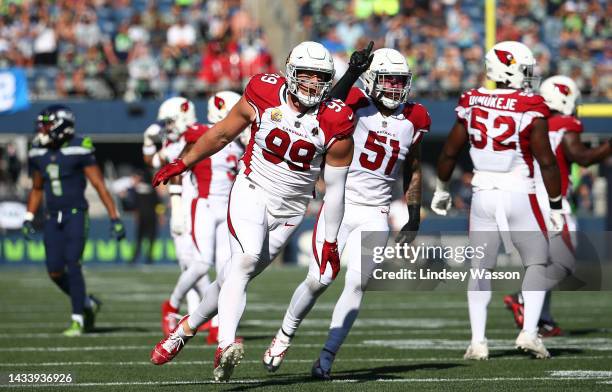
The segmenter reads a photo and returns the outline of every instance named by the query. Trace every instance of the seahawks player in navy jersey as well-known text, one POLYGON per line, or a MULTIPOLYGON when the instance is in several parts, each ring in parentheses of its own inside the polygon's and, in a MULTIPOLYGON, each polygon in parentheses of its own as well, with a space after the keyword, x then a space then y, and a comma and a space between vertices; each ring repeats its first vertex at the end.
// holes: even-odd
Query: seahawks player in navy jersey
POLYGON ((86 296, 85 284, 81 268, 81 259, 88 231, 88 203, 84 196, 87 178, 97 191, 111 219, 111 234, 118 240, 125 238, 125 231, 112 198, 104 183, 104 179, 95 159, 93 145, 90 138, 74 135, 75 116, 66 106, 52 105, 43 110, 38 116, 36 124, 37 131, 29 151, 29 166, 33 185, 28 198, 27 211, 23 226, 23 234, 29 239, 35 231, 32 224, 34 216, 40 205, 44 195, 46 210, 44 228, 44 242, 46 254, 46 265, 50 277, 59 288, 71 298, 72 310, 72 321, 70 327, 63 334, 67 336, 77 336, 93 328, 95 312, 99 307, 99 302, 93 296, 86 296))

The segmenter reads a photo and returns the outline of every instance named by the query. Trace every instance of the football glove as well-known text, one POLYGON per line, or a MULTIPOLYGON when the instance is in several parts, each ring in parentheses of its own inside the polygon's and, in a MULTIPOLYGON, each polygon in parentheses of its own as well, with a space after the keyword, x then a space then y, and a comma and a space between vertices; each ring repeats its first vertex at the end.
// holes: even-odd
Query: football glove
POLYGON ((111 220, 111 236, 117 240, 118 241, 124 239, 126 235, 125 228, 123 222, 118 218, 116 218, 111 220))
POLYGON ((436 188, 432 199, 431 206, 432 211, 439 215, 446 216, 448 211, 451 206, 451 199, 450 194, 448 190, 448 183, 437 179, 436 182, 436 188))
POLYGON ((413 205, 408 205, 409 221, 403 226, 395 239, 396 243, 404 243, 408 244, 412 243, 417 236, 420 224, 420 205, 417 204, 413 205))
POLYGON ((355 74, 359 75, 366 71, 369 67, 372 61, 374 56, 371 52, 374 45, 374 41, 370 41, 367 48, 357 51, 353 52, 350 58, 348 66, 349 67, 348 71, 355 74))
POLYGON ((22 233, 25 239, 28 240, 32 240, 34 235, 36 234, 36 230, 34 228, 32 219, 25 219, 22 225, 22 233))
POLYGON ((332 270, 332 280, 335 279, 340 269, 340 261, 337 244, 337 241, 332 243, 325 241, 322 248, 322 254, 320 266, 320 276, 324 275, 328 261, 331 266, 332 270))
POLYGON ((156 187, 162 183, 167 184, 170 178, 174 176, 178 175, 182 173, 188 169, 181 159, 179 158, 170 163, 167 164, 160 169, 155 175, 152 182, 153 186, 156 187))

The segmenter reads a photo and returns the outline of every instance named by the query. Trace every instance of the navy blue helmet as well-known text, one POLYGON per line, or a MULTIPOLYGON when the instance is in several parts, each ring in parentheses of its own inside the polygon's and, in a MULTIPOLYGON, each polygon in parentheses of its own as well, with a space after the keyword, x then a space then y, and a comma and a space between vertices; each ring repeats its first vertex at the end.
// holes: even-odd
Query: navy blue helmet
POLYGON ((74 135, 75 119, 74 113, 68 108, 62 105, 51 105, 40 112, 37 118, 36 125, 37 137, 40 143, 44 146, 52 144, 55 145, 59 145, 74 135))

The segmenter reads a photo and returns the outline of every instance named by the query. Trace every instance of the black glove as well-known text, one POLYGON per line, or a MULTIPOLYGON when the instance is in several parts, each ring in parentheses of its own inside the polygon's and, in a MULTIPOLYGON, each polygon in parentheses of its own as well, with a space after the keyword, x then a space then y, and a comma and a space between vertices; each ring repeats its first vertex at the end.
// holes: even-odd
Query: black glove
POLYGON ((371 63, 374 55, 371 53, 374 43, 373 41, 370 41, 367 48, 353 52, 350 58, 348 66, 348 72, 354 73, 360 75, 367 70, 371 63))
POLYGON ((409 244, 413 242, 417 236, 420 224, 420 205, 408 205, 409 221, 403 226, 395 239, 396 243, 404 243, 409 244))
POLYGON ((34 235, 36 234, 36 230, 34 229, 33 222, 32 220, 24 220, 22 227, 22 233, 25 239, 28 240, 32 240, 34 235))
POLYGON ((370 54, 374 44, 371 40, 368 46, 368 48, 353 52, 350 59, 348 69, 339 81, 333 87, 329 94, 331 98, 346 100, 351 88, 365 70, 367 70, 373 59, 373 54, 370 54))
POLYGON ((111 236, 117 240, 118 241, 122 240, 126 235, 125 228, 123 222, 118 218, 111 220, 111 236))

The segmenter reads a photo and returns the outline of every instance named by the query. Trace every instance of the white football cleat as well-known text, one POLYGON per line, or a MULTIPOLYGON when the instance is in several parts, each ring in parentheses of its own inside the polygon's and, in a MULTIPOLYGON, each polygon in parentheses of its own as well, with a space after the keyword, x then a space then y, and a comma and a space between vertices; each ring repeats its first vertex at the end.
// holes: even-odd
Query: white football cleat
POLYGON ((291 344, 291 339, 285 337, 279 336, 282 332, 279 332, 276 337, 274 337, 270 345, 264 354, 263 359, 263 365, 269 372, 273 372, 277 371, 280 367, 289 348, 291 344))
POLYGON ((466 351, 463 357, 466 360, 488 360, 489 356, 488 344, 486 339, 480 342, 471 342, 466 351))
POLYGON ((546 359, 552 357, 544 345, 541 339, 536 332, 530 333, 522 330, 518 336, 515 342, 515 347, 520 350, 532 354, 535 358, 542 359, 546 359))
POLYGON ((232 374, 234 369, 244 357, 244 349, 242 343, 233 343, 224 349, 218 348, 215 354, 214 369, 213 373, 215 381, 228 381, 232 374))

